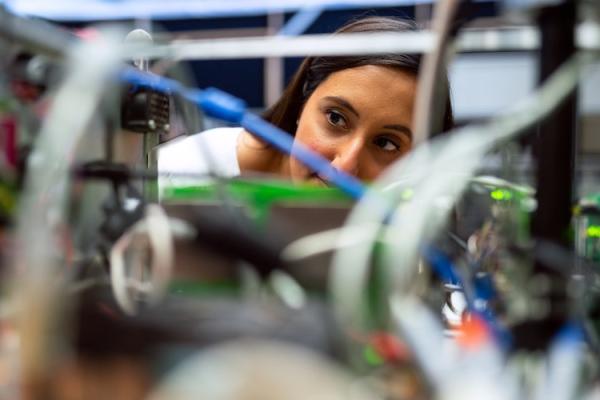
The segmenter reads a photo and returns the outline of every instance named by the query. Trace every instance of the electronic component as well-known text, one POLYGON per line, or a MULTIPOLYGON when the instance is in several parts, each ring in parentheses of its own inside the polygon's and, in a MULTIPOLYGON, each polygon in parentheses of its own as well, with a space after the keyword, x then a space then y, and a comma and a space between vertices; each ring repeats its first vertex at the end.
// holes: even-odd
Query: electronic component
POLYGON ((133 85, 128 85, 123 92, 121 111, 121 125, 123 129, 141 133, 149 133, 166 134, 169 130, 169 116, 170 100, 168 95, 148 88, 140 87, 133 85))

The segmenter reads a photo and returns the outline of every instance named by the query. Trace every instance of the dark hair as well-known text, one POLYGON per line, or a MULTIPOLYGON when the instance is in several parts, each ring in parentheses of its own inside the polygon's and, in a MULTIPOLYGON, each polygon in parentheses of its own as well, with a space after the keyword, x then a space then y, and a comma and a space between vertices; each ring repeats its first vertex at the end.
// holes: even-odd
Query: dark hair
MULTIPOLYGON (((294 134, 299 116, 306 101, 318 86, 331 74, 341 70, 368 65, 376 65, 397 68, 418 76, 421 59, 421 54, 389 54, 381 54, 350 56, 320 57, 309 57, 305 59, 277 102, 263 113, 263 118, 287 132, 294 134)), ((417 30, 416 24, 409 20, 391 17, 367 17, 350 22, 339 29, 334 33, 381 32, 404 32, 417 30)), ((453 127, 453 117, 451 103, 448 95, 446 103, 443 130, 446 131, 453 127)))

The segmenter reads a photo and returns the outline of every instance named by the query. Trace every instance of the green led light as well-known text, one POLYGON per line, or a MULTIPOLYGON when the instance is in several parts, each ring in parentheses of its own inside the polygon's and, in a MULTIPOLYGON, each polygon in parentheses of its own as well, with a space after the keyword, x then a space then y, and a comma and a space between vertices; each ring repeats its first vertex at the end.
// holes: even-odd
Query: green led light
POLYGON ((414 190, 409 188, 410 189, 405 189, 405 190, 401 192, 401 196, 400 196, 402 200, 410 200, 414 195, 414 190))
POLYGON ((372 346, 368 346, 364 348, 363 354, 364 358, 369 365, 374 366, 378 366, 384 363, 384 361, 382 357, 378 354, 372 346))
POLYGON ((588 237, 599 238, 600 238, 600 226, 592 225, 588 227, 586 231, 588 237))
POLYGON ((500 201, 508 200, 512 199, 512 193, 509 191, 500 189, 496 189, 490 193, 490 197, 495 200, 500 201))

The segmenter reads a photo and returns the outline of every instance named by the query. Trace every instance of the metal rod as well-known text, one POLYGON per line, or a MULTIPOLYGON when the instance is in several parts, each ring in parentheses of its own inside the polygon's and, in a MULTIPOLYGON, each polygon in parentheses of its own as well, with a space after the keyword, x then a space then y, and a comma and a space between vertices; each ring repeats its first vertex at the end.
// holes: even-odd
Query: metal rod
POLYGON ((383 7, 411 7, 419 3, 430 3, 434 0, 284 0, 204 0, 200 1, 178 0, 172 0, 168 2, 146 1, 141 6, 139 1, 133 2, 109 2, 98 0, 58 0, 54 2, 49 2, 45 0, 10 0, 10 9, 19 14, 32 15, 54 20, 75 21, 120 20, 143 18, 149 18, 165 20, 172 19, 189 19, 250 16, 263 15, 275 12, 294 12, 309 6, 322 6, 329 10, 370 8, 383 7))
POLYGON ((63 58, 66 54, 67 50, 76 42, 77 38, 64 29, 60 28, 56 25, 39 20, 30 19, 17 16, 7 11, 3 5, 0 5, 0 36, 22 45, 37 53, 44 54, 52 58, 63 58))
MULTIPOLYGON (((537 188, 536 193, 537 207, 532 220, 531 232, 534 239, 565 247, 569 246, 568 232, 571 220, 571 209, 573 202, 573 187, 576 132, 576 89, 558 107, 554 112, 540 123, 539 134, 533 144, 533 152, 537 162, 537 188)), ((575 53, 575 33, 576 9, 574 1, 568 0, 557 5, 544 8, 540 11, 538 19, 541 33, 540 60, 540 79, 543 83, 550 75, 575 53)), ((545 348, 565 322, 568 314, 567 285, 562 275, 543 260, 539 259, 535 261, 534 274, 548 277, 551 282, 562 282, 562 285, 553 285, 548 297, 549 313, 534 321, 530 321, 518 326, 515 331, 518 348, 536 349, 545 348)), ((575 262, 563 266, 565 271, 570 271, 575 262)))
MULTIPOLYGON (((274 57, 295 57, 328 55, 377 54, 393 52, 398 53, 424 53, 430 51, 434 42, 435 35, 427 30, 418 32, 392 33, 360 33, 332 35, 305 35, 297 37, 278 36, 274 37, 231 38, 188 41, 174 41, 168 44, 158 44, 152 47, 130 46, 124 47, 124 53, 129 57, 138 57, 142 55, 152 58, 168 58, 176 60, 236 59, 274 57)), ((497 51, 501 50, 526 51, 537 49, 539 40, 537 32, 534 28, 514 28, 465 32, 458 40, 458 51, 497 51)))

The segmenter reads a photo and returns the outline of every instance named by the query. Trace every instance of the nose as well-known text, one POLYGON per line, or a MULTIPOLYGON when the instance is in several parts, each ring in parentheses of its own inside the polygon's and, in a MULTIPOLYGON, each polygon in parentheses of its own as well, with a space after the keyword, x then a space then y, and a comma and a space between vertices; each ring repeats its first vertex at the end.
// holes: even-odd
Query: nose
POLYGON ((331 164, 337 169, 354 176, 358 176, 360 168, 360 160, 361 154, 364 149, 364 141, 359 136, 354 138, 350 138, 344 143, 339 145, 335 152, 335 156, 331 164))

